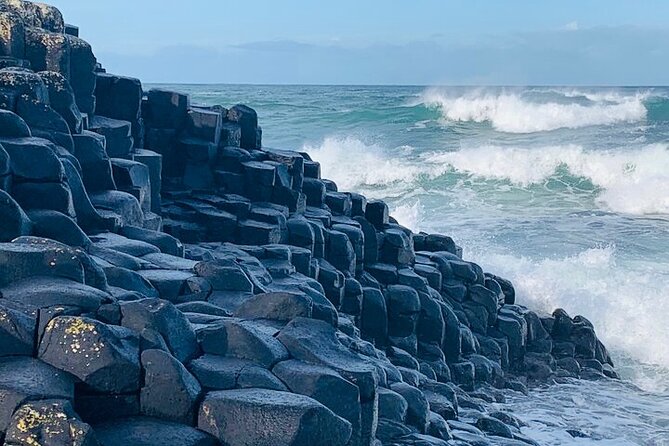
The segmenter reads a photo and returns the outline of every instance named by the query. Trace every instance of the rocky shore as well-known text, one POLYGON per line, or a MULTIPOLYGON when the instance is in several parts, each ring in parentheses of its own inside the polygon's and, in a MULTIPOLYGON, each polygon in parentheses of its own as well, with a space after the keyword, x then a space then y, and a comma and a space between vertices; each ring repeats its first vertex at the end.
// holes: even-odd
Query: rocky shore
POLYGON ((0 0, 0 443, 7 446, 228 445, 233 446, 510 445, 537 444, 523 433, 523 423, 511 414, 494 410, 509 392, 526 392, 528 387, 569 378, 602 379, 617 378, 610 357, 587 319, 557 309, 552 315, 539 315, 516 302, 513 284, 463 259, 461 248, 448 236, 412 232, 396 223, 384 202, 338 190, 336 183, 320 177, 320 164, 306 153, 264 147, 256 111, 244 105, 206 107, 191 104, 188 95, 157 89, 144 91, 139 80, 104 72, 91 48, 52 6, 19 0, 0 0))

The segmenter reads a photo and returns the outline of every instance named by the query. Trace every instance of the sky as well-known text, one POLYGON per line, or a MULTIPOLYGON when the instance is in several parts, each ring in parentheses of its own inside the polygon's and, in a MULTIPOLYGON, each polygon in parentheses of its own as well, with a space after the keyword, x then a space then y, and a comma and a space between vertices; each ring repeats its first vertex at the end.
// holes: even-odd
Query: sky
POLYGON ((669 0, 655 0, 393 0, 237 0, 116 0, 112 1, 45 0, 61 10, 67 22, 80 26, 80 36, 91 43, 100 62, 110 71, 135 76, 147 82, 182 83, 329 84, 468 85, 669 85, 669 0))

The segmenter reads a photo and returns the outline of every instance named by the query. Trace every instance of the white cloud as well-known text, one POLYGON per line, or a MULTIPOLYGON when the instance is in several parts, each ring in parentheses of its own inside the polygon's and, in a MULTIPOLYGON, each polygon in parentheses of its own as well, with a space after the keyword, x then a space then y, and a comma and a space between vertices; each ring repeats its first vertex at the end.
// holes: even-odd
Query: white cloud
POLYGON ((568 23, 564 26, 564 28, 565 30, 570 31, 575 31, 579 30, 579 25, 577 21, 573 21, 568 23))

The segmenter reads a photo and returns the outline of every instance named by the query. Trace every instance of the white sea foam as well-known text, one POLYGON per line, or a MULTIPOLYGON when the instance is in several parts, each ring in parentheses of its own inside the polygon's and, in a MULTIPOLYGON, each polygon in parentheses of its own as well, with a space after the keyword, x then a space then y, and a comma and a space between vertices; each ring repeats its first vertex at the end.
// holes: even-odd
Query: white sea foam
POLYGON ((397 220, 399 224, 410 229, 415 232, 421 232, 421 223, 423 219, 424 208, 419 200, 416 200, 411 203, 404 203, 393 206, 390 210, 391 216, 397 220))
POLYGON ((665 144, 653 144, 634 150, 604 151, 586 151, 582 147, 574 145, 525 148, 493 146, 484 146, 452 152, 442 152, 426 155, 425 159, 428 163, 448 165, 457 171, 488 179, 505 180, 523 186, 527 186, 544 182, 555 174, 558 168, 565 167, 571 175, 588 179, 601 190, 597 200, 602 207, 618 212, 633 214, 669 214, 669 147, 665 144))
POLYGON ((420 99, 422 103, 439 109, 446 121, 477 122, 489 122, 496 130, 509 133, 529 133, 554 130, 562 128, 577 128, 626 122, 636 122, 645 119, 647 111, 643 102, 644 96, 640 94, 629 96, 614 94, 603 96, 595 94, 589 94, 593 104, 585 105, 574 102, 535 102, 527 100, 516 93, 494 92, 479 90, 457 96, 447 90, 432 88, 425 91, 420 99))
POLYGON ((321 163, 323 177, 334 180, 342 190, 354 190, 367 187, 388 187, 394 184, 405 186, 415 180, 422 175, 437 176, 443 173, 448 167, 418 163, 407 160, 406 156, 412 152, 413 148, 409 146, 403 146, 395 149, 393 153, 377 144, 367 144, 355 137, 326 137, 319 146, 305 145, 303 149, 321 163))
MULTIPOLYGON (((655 364, 669 370, 669 326, 665 320, 669 310, 669 276, 649 265, 618 264, 615 247, 607 246, 585 250, 576 255, 562 258, 534 259, 492 252, 489 247, 473 247, 470 255, 486 269, 508 278, 514 283, 519 301, 532 308, 550 312, 559 307, 567 309, 571 315, 581 314, 589 318, 596 326, 598 334, 609 348, 625 352, 637 361, 655 364)), ((666 374, 652 379, 647 376, 630 377, 639 379, 638 384, 652 390, 667 390, 668 383, 666 374)))

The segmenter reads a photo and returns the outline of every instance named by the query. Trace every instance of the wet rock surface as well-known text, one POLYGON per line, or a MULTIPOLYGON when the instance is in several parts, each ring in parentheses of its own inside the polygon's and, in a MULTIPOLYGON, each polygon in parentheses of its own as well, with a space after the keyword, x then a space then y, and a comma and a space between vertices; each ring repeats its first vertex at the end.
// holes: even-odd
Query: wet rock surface
POLYGON ((186 94, 158 89, 145 91, 139 80, 104 72, 90 47, 53 7, 21 0, 0 0, 0 217, 0 443, 7 445, 330 445, 335 446, 536 444, 522 433, 523 425, 513 415, 494 410, 504 392, 526 392, 529 386, 570 378, 617 379, 611 358, 588 320, 559 309, 552 314, 538 314, 517 303, 513 284, 462 258, 462 249, 448 236, 412 232, 394 222, 385 203, 338 189, 335 183, 322 177, 319 163, 301 152, 264 147, 258 114, 247 105, 205 107, 192 104, 186 94))

